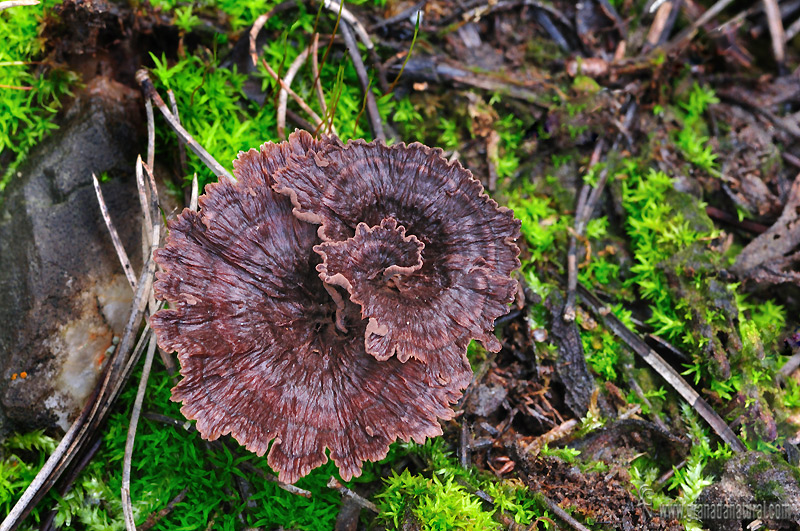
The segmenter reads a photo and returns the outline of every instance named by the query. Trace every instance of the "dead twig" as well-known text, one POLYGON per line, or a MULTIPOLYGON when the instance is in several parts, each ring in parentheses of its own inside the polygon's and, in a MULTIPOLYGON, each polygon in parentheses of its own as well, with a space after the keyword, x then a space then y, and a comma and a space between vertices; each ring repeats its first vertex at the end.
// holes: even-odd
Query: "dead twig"
POLYGON ((126 527, 127 531, 136 531, 136 527, 134 519, 130 493, 130 476, 134 442, 143 400, 149 377, 153 359, 156 348, 156 336, 151 334, 142 374, 132 410, 128 433, 125 446, 122 475, 121 499, 126 527))
POLYGON ((543 446, 552 442, 565 438, 578 428, 580 422, 576 419, 571 419, 553 428, 544 434, 538 437, 531 443, 525 447, 525 453, 532 453, 534 456, 538 454, 543 446))
MULTIPOLYGON (((178 148, 180 169, 182 178, 187 172, 187 164, 185 144, 181 138, 178 138, 178 148)), ((176 99, 173 91, 170 88, 167 92, 170 107, 178 123, 180 123, 180 117, 176 99)), ((148 155, 148 164, 151 168, 155 165, 148 155)), ((152 115, 152 107, 150 107, 150 112, 152 115)), ((148 119, 149 121, 149 114, 148 119)))
POLYGON ((257 45, 257 39, 260 32, 266 23, 272 16, 295 6, 298 4, 293 0, 285 0, 270 10, 268 13, 260 15, 254 22, 249 33, 249 51, 254 68, 258 63, 257 45))
POLYGON ((400 22, 408 21, 413 25, 415 20, 417 19, 417 12, 422 13, 428 1, 429 0, 422 0, 414 5, 387 19, 385 19, 372 25, 369 29, 370 33, 382 28, 393 25, 400 22))
POLYGON ((541 494, 548 507, 558 518, 562 520, 575 530, 580 531, 589 531, 589 529, 584 526, 570 515, 555 502, 543 493, 541 494))
POLYGON ((319 116, 309 107, 307 103, 288 86, 286 84, 282 78, 272 69, 266 61, 262 58, 262 64, 267 71, 278 83, 282 90, 285 90, 295 101, 318 125, 317 127, 322 127, 323 122, 319 116))
POLYGON ((359 39, 369 52, 374 49, 374 45, 368 32, 364 26, 353 13, 346 8, 346 7, 335 0, 323 0, 323 7, 334 13, 351 26, 354 30, 359 39))
POLYGON ((785 67, 785 49, 786 39, 781 15, 777 0, 763 0, 764 8, 772 41, 773 54, 778 67, 779 72, 783 71, 785 67))
POLYGON ((147 187, 144 182, 143 163, 140 154, 137 158, 135 172, 137 184, 137 188, 140 205, 145 220, 142 228, 143 234, 142 242, 143 252, 146 252, 151 243, 149 240, 149 231, 152 226, 152 214, 150 206, 150 200, 148 197, 147 187))
POLYGON ((0 2, 0 11, 2 11, 9 8, 21 6, 34 6, 40 4, 40 0, 10 0, 8 1, 0 2))
POLYGON ((93 183, 101 213, 112 240, 117 255, 130 286, 135 292, 137 280, 131 264, 118 233, 115 228, 112 221, 100 187, 99 181, 93 172, 92 177, 93 183))
POLYGON ((719 0, 714 4, 708 10, 695 20, 693 23, 665 45, 666 50, 671 50, 681 46, 692 39, 700 28, 715 17, 725 9, 734 0, 719 0))
POLYGON ((787 29, 786 27, 784 38, 784 42, 788 43, 790 41, 800 32, 800 18, 796 19, 787 29))
POLYGON ((311 46, 311 61, 312 75, 315 81, 314 85, 320 107, 320 109, 322 116, 327 116, 327 107, 321 83, 318 56, 319 33, 314 33, 311 46))
POLYGON ((279 139, 285 138, 286 114, 288 99, 288 94, 287 90, 291 85, 300 68, 307 58, 313 45, 312 44, 297 56, 290 66, 283 78, 278 96, 277 119, 277 130, 279 139))
POLYGON ((370 119, 370 125, 373 138, 385 141, 386 137, 383 129, 382 122, 374 95, 371 90, 371 85, 353 33, 348 23, 345 22, 341 24, 341 32, 345 41, 348 51, 355 68, 364 96, 368 115, 370 119))
POLYGON ((668 0, 658 6, 653 22, 648 32, 642 52, 647 53, 657 46, 663 44, 672 30, 677 19, 680 8, 681 0, 668 0))
POLYGON ((373 512, 378 513, 379 511, 376 505, 372 502, 363 497, 357 493, 341 484, 337 479, 331 476, 327 485, 330 488, 336 490, 342 494, 352 499, 361 506, 373 512))
POLYGON ((146 99, 151 99, 158 108, 167 121, 170 126, 186 144, 217 177, 224 176, 233 181, 237 180, 230 173, 220 164, 198 143, 194 139, 182 126, 175 116, 169 110, 161 97, 156 91, 147 71, 141 68, 136 74, 136 79, 141 87, 146 99))
POLYGON ((157 512, 154 512, 150 514, 143 524, 138 527, 138 531, 148 531, 156 525, 157 523, 171 512, 177 504, 182 502, 185 498, 189 490, 189 487, 185 487, 172 499, 168 503, 164 508, 157 512))
POLYGON ((580 284, 578 287, 582 300, 596 316, 602 320, 607 328, 624 342, 647 363, 684 398, 732 449, 737 452, 747 451, 745 447, 725 422, 697 392, 684 380, 680 374, 652 349, 637 335, 630 330, 591 293, 580 284))

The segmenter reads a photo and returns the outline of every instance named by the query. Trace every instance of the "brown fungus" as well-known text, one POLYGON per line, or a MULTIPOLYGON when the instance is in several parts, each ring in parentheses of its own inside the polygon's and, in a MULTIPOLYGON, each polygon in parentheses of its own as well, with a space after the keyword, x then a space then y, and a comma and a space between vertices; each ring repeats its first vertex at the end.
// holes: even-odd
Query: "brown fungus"
POLYGON ((240 155, 233 168, 238 182, 224 181, 207 186, 199 213, 186 209, 171 225, 166 246, 155 255, 164 272, 157 274, 156 295, 171 305, 150 318, 161 348, 178 351, 183 379, 173 390, 173 400, 183 402, 182 413, 197 421, 197 431, 210 440, 229 433, 248 449, 267 458, 283 482, 293 482, 327 460, 326 447, 344 479, 359 475, 363 461, 382 459, 395 439, 418 441, 441 434, 439 419, 453 418, 452 405, 472 378, 465 352, 469 340, 476 337, 492 348, 500 347, 492 334, 493 320, 504 312, 516 289, 509 273, 518 265, 516 244, 520 224, 489 198, 467 170, 443 160, 440 152, 416 144, 387 147, 380 143, 342 142, 332 136, 317 140, 300 131, 281 144, 268 143, 240 155))

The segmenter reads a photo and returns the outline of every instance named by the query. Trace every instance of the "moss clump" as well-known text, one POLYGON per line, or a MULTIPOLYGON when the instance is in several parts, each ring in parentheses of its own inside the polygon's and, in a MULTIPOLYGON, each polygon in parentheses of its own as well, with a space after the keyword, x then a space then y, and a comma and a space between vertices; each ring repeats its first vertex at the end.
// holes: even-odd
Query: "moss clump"
POLYGON ((59 2, 55 0, 46 0, 37 6, 18 6, 0 12, 0 68, 0 192, 4 189, 25 154, 56 126, 52 120, 60 105, 60 98, 69 92, 78 79, 74 73, 46 64, 36 64, 44 56, 45 42, 39 35, 43 24, 44 13, 59 2))
POLYGON ((400 474, 395 473, 385 480, 385 487, 376 497, 379 512, 378 519, 391 529, 400 529, 405 521, 416 520, 421 530, 428 531, 459 529, 469 530, 500 529, 507 527, 510 520, 525 527, 541 516, 548 516, 545 508, 521 482, 514 480, 499 481, 495 478, 482 475, 473 469, 463 469, 451 456, 441 439, 433 439, 420 446, 412 444, 399 445, 407 453, 413 453, 427 463, 424 473, 412 474, 407 468, 400 474), (479 489, 483 494, 480 498, 476 494, 479 489))

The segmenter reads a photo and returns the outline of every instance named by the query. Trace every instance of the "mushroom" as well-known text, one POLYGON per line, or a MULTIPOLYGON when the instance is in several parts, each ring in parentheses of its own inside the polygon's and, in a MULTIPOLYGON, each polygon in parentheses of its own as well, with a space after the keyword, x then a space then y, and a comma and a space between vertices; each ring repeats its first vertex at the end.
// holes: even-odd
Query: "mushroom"
POLYGON ((233 165, 237 182, 225 180, 207 186, 197 212, 186 209, 171 224, 166 244, 154 257, 163 270, 155 283, 156 296, 171 305, 151 316, 151 325, 163 350, 177 351, 183 378, 172 391, 185 417, 196 420, 198 432, 211 441, 227 433, 256 454, 265 455, 281 481, 292 483, 327 460, 326 447, 345 481, 360 474, 363 461, 382 459, 395 439, 422 441, 442 433, 439 420, 454 417, 450 405, 458 400, 473 375, 465 353, 468 342, 475 337, 495 351, 501 346, 492 333, 494 319, 504 313, 517 288, 509 273, 517 267, 519 221, 484 194, 481 185, 457 163, 447 164, 440 152, 418 144, 387 146, 379 142, 352 141, 345 144, 331 136, 315 139, 305 132, 295 132, 282 144, 267 143, 240 155, 233 165))

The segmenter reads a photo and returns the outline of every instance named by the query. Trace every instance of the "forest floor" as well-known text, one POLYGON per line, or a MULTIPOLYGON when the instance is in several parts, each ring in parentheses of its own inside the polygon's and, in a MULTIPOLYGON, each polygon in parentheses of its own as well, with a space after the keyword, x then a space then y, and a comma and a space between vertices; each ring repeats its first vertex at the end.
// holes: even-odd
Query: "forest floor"
MULTIPOLYGON (((134 448, 131 496, 138 529, 744 529, 797 529, 800 470, 800 210, 800 1, 613 0, 562 1, 508 0, 357 0, 344 5, 266 0, 117 2, 47 2, 0 11, 0 38, 10 45, 1 58, 0 167, 3 186, 75 94, 101 74, 139 91, 135 71, 144 66, 162 96, 171 90, 184 128, 226 168, 239 151, 284 139, 290 130, 335 128, 342 139, 379 137, 440 147, 479 177, 490 195, 522 220, 520 290, 510 313, 495 324, 504 348, 495 355, 473 343, 468 352, 475 376, 442 436, 424 444, 396 443, 385 460, 366 466, 362 476, 342 485, 331 462, 299 481, 294 492, 277 485, 265 462, 226 440, 210 446, 184 424, 178 405, 169 401, 172 378, 157 360, 150 376, 134 448), (770 503, 788 510, 782 514, 709 515, 708 506, 762 507, 770 503), (277 83, 266 65, 282 76, 295 69, 291 87, 317 117, 291 99, 280 103, 277 83), (255 47, 261 62, 250 61, 250 29, 259 16, 270 13, 255 47), (297 59, 306 49, 318 58, 318 77, 310 60, 297 59)), ((105 424, 93 458, 37 506, 23 528, 122 529, 121 470, 138 369, 105 424)), ((0 515, 10 509, 57 443, 57 434, 40 431, 9 436, 0 451, 0 515)), ((178 203, 188 198, 194 173, 201 187, 217 178, 198 156, 183 152, 166 121, 156 115, 156 162, 165 185, 178 203)))

